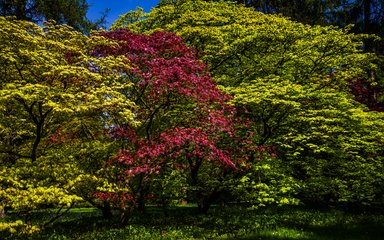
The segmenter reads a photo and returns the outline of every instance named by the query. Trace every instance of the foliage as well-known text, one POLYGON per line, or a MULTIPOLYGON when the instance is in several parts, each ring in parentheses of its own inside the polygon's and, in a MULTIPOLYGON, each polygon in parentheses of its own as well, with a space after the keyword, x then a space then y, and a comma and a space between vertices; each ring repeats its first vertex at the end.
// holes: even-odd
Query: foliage
POLYGON ((120 15, 118 19, 114 22, 110 28, 110 30, 116 30, 120 27, 119 26, 130 24, 143 19, 144 18, 146 14, 144 13, 142 8, 138 7, 135 11, 132 10, 122 15, 120 15))
MULTIPOLYGON (((381 1, 319 1, 256 1, 244 1, 238 0, 237 2, 265 13, 279 13, 301 23, 310 24, 330 25, 337 26, 334 28, 341 29, 347 27, 354 33, 360 33, 375 34, 382 38, 383 34, 381 25, 383 17, 382 10, 383 6, 381 1)), ((367 105, 372 110, 379 111, 383 111, 383 77, 382 60, 377 62, 378 69, 370 69, 370 77, 350 79, 351 86, 356 100, 367 105)), ((375 52, 382 59, 383 40, 377 37, 372 37, 364 39, 363 49, 367 52, 375 52)), ((181 5, 183 1, 169 1, 172 3, 167 3, 167 1, 162 1, 163 5, 172 4, 176 6, 181 5)))
MULTIPOLYGON (((122 58, 113 57, 102 59, 90 57, 90 53, 97 46, 111 43, 100 37, 89 38, 67 26, 60 26, 48 21, 43 28, 29 22, 8 19, 1 16, 0 50, 1 74, 2 81, 0 87, 0 135, 1 185, 0 196, 2 205, 26 213, 26 220, 30 211, 47 205, 68 206, 82 199, 72 191, 76 177, 83 174, 95 174, 95 170, 82 168, 83 161, 93 153, 84 149, 86 144, 81 141, 94 141, 104 142, 100 136, 109 120, 106 116, 117 118, 128 123, 134 123, 132 110, 135 105, 120 92, 131 83, 122 80, 112 69, 117 66, 129 67, 122 58), (83 149, 83 158, 79 158, 79 147, 83 149)), ((107 147, 103 146, 105 152, 107 147)))
MULTIPOLYGON (((0 226, 7 238, 17 231, 23 237, 50 226, 78 202, 84 200, 101 209, 105 216, 111 213, 111 205, 120 211, 120 223, 133 223, 144 211, 147 203, 160 204, 165 215, 171 204, 186 201, 196 203, 199 212, 206 212, 213 203, 229 204, 237 201, 255 209, 269 205, 299 204, 298 198, 305 203, 351 207, 382 206, 384 194, 383 155, 383 113, 370 111, 350 94, 350 85, 359 95, 363 90, 359 82, 371 82, 379 61, 375 55, 363 52, 362 47, 368 36, 351 34, 348 29, 304 25, 279 16, 264 14, 234 3, 195 0, 164 2, 146 15, 139 10, 125 14, 113 25, 114 31, 94 33, 87 37, 68 26, 46 22, 43 27, 10 18, 0 17, 0 72, 2 80, 0 84, 0 211, 9 208, 20 216, 6 218, 0 226), (36 219, 36 209, 54 207, 58 209, 50 218, 36 219)), ((209 238, 224 237, 230 238, 247 237, 242 229, 232 234, 219 230, 209 233, 209 238)), ((193 220, 208 224, 214 220, 216 225, 228 227, 221 218, 198 217, 193 220)), ((207 232, 202 226, 185 230, 195 238, 204 238, 207 232)), ((246 223, 238 218, 226 220, 236 229, 246 223)), ((163 237, 164 230, 154 230, 145 237, 163 237)), ((186 232, 177 230, 167 237, 183 237, 186 232)), ((128 226, 131 235, 146 228, 138 228, 128 226)), ((122 229, 105 233, 113 235, 126 232, 122 229)))
POLYGON ((66 24, 83 33, 89 33, 90 30, 102 27, 105 22, 105 18, 108 11, 107 9, 100 19, 93 22, 86 17, 87 11, 89 6, 86 0, 62 0, 58 1, 48 0, 20 0, 16 1, 10 0, 2 0, 0 6, 0 16, 14 16, 19 20, 25 20, 37 23, 41 23, 44 21, 53 20, 60 24, 66 24))
MULTIPOLYGON (((107 173, 110 177, 110 188, 97 194, 101 199, 107 199, 124 210, 128 216, 136 205, 143 207, 145 199, 153 195, 152 181, 162 182, 158 177, 165 179, 176 171, 182 171, 184 176, 195 189, 196 194, 200 196, 215 186, 208 185, 203 187, 202 171, 203 167, 212 173, 221 172, 220 167, 224 169, 236 168, 230 153, 227 149, 220 148, 219 141, 224 135, 230 138, 232 133, 231 118, 232 107, 225 104, 229 97, 221 92, 207 73, 205 65, 195 57, 195 52, 184 45, 182 39, 170 33, 157 32, 149 36, 135 34, 125 30, 118 30, 101 34, 117 42, 119 47, 107 48, 100 48, 96 50, 98 56, 124 56, 132 65, 132 69, 119 73, 128 77, 134 83, 124 94, 136 103, 135 119, 141 122, 141 126, 131 126, 123 123, 117 124, 110 129, 111 137, 117 141, 121 142, 121 151, 107 163, 107 173)), ((202 195, 196 199, 205 199, 202 195)), ((215 179, 215 175, 211 175, 211 179, 215 179)), ((220 184, 215 180, 216 185, 220 184)))
MULTIPOLYGON (((347 29, 304 25, 279 16, 262 14, 251 9, 228 2, 178 1, 173 4, 166 4, 153 10, 142 20, 126 26, 133 31, 147 33, 159 30, 173 31, 184 38, 189 45, 199 49, 199 55, 207 64, 216 81, 221 85, 224 91, 233 95, 232 104, 237 107, 237 117, 250 120, 246 131, 253 141, 260 145, 273 146, 281 164, 280 168, 287 174, 287 179, 294 177, 303 190, 299 195, 302 200, 317 199, 324 204, 366 204, 379 203, 382 198, 381 187, 383 183, 380 169, 382 165, 381 148, 383 135, 381 126, 383 115, 373 112, 368 112, 366 108, 353 100, 348 84, 358 79, 370 79, 370 72, 376 69, 374 55, 361 52, 362 43, 366 36, 350 34, 347 29)), ((264 181, 268 182, 268 175, 264 181)))
MULTIPOLYGON (((365 52, 373 52, 382 58, 383 56, 384 45, 383 36, 384 38, 383 26, 384 20, 383 1, 363 0, 348 1, 342 0, 323 1, 319 0, 295 1, 280 1, 238 0, 237 2, 265 13, 277 13, 288 17, 293 20, 312 25, 334 25, 341 29, 351 24, 351 32, 358 33, 374 34, 381 38, 365 38, 363 47, 365 52)), ((371 79, 356 79, 350 83, 356 100, 367 105, 372 110, 379 111, 383 111, 383 77, 382 60, 378 64, 379 68, 371 72, 371 79)))
POLYGON ((241 201, 250 204, 254 209, 265 207, 269 205, 296 205, 300 203, 296 196, 301 187, 295 180, 295 179, 285 172, 280 169, 283 164, 280 159, 266 156, 260 156, 261 151, 256 158, 260 158, 257 163, 253 163, 243 176, 242 175, 233 190, 233 194, 241 201))

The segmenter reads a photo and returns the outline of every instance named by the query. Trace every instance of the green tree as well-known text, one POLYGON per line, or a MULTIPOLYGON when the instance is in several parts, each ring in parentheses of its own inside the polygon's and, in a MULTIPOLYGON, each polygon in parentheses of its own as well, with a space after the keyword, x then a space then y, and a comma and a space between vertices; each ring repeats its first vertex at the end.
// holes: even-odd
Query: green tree
POLYGON ((362 105, 354 101, 348 85, 356 79, 370 79, 369 72, 375 70, 375 54, 363 53, 362 46, 366 36, 347 33, 351 29, 340 29, 332 27, 311 26, 289 20, 284 17, 264 14, 234 3, 195 1, 178 1, 152 10, 145 19, 126 26, 134 31, 147 33, 159 30, 173 31, 183 37, 187 43, 198 49, 200 56, 208 65, 212 74, 223 89, 234 96, 233 103, 237 108, 239 116, 246 117, 253 120, 247 130, 259 144, 274 146, 282 164, 280 168, 286 170, 302 187, 301 199, 306 200, 318 198, 325 204, 336 203, 378 203, 382 196, 381 188, 375 187, 383 184, 380 169, 382 165, 381 152, 382 138, 383 134, 379 123, 383 115, 369 111, 362 105), (313 181, 311 186, 305 183, 309 175, 313 181), (319 189, 317 196, 311 189, 319 189), (375 184, 364 185, 370 181, 375 184), (341 187, 345 193, 340 195, 341 187), (366 176, 372 176, 368 182, 366 176), (369 129, 368 125, 377 127, 369 129))
POLYGON ((59 0, 61 1, 53 0, 20 0, 16 1, 10 0, 0 0, 0 16, 15 16, 17 19, 31 21, 36 23, 48 20, 53 20, 60 24, 66 24, 81 32, 88 33, 93 29, 97 29, 104 26, 106 16, 108 12, 108 8, 101 17, 101 18, 93 22, 86 17, 89 6, 86 0, 59 0))
POLYGON ((291 19, 302 23, 314 25, 335 25, 340 27, 344 27, 350 24, 354 24, 354 33, 366 33, 382 35, 383 13, 383 1, 379 0, 357 0, 353 1, 345 0, 333 0, 329 1, 313 0, 292 0, 288 1, 252 0, 237 0, 231 2, 236 2, 255 9, 264 13, 281 14, 291 19))
MULTIPOLYGON (((344 0, 326 1, 317 0, 281 1, 266 1, 254 0, 246 1, 241 0, 235 1, 265 13, 272 13, 281 14, 291 19, 302 23, 314 25, 333 25, 342 28, 352 24, 351 31, 355 33, 374 34, 382 39, 374 38, 365 38, 363 47, 365 52, 373 52, 380 56, 379 66, 382 66, 384 50, 384 2, 380 0, 364 0, 348 1, 344 0)), ((371 72, 372 77, 369 81, 360 79, 351 85, 356 100, 365 104, 371 109, 377 111, 384 111, 384 96, 383 70, 382 67, 371 72)))
POLYGON ((43 28, 31 22, 8 19, 0 16, 0 60, 1 64, 0 103, 0 160, 1 164, 0 195, 2 207, 8 207, 26 214, 25 222, 28 222, 28 212, 44 205, 62 206, 67 207, 82 199, 76 191, 76 183, 83 179, 95 179, 97 168, 105 160, 96 157, 109 158, 102 136, 104 130, 114 118, 134 125, 132 110, 135 105, 121 93, 131 83, 116 73, 116 66, 128 67, 122 58, 111 57, 102 59, 90 56, 96 47, 111 43, 100 36, 89 38, 66 25, 60 26, 48 21, 43 28))

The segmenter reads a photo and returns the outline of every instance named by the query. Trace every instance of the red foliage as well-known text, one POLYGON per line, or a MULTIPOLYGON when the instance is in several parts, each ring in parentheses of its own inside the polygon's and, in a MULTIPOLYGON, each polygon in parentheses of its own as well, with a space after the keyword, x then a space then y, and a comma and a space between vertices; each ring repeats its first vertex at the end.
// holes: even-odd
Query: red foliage
POLYGON ((384 110, 384 104, 378 100, 378 95, 382 94, 383 90, 379 85, 375 85, 370 82, 366 80, 359 79, 350 82, 349 85, 351 89, 351 91, 354 95, 355 96, 355 100, 366 105, 370 110, 378 111, 383 112, 384 110))
POLYGON ((161 32, 157 32, 150 36, 136 34, 126 30, 122 29, 116 31, 103 33, 102 36, 118 41, 119 45, 106 48, 105 47, 96 49, 93 55, 102 56, 118 56, 122 55, 127 57, 134 69, 129 74, 136 76, 137 80, 136 86, 142 89, 149 89, 145 97, 152 100, 157 100, 162 96, 172 94, 178 94, 198 100, 200 102, 224 102, 230 99, 229 95, 224 94, 217 88, 215 83, 207 71, 206 65, 197 58, 195 51, 184 44, 182 38, 177 36, 173 33, 161 32))
POLYGON ((60 127, 60 128, 56 130, 53 134, 51 134, 47 141, 47 144, 58 144, 56 145, 63 143, 66 139, 66 134, 63 133, 63 127, 60 127))
POLYGON ((198 128, 174 128, 162 133, 158 137, 151 140, 144 139, 137 142, 136 149, 132 150, 122 149, 114 158, 110 160, 109 164, 121 164, 129 168, 125 173, 130 176, 140 173, 152 174, 157 173, 163 162, 169 161, 169 159, 179 159, 185 157, 186 155, 199 159, 204 158, 208 161, 213 161, 227 167, 234 169, 236 169, 235 164, 231 161, 229 152, 227 151, 218 149, 215 144, 205 132, 198 128))
POLYGON ((128 202, 133 203, 135 202, 135 198, 130 194, 126 192, 120 192, 96 192, 94 195, 94 197, 104 201, 113 202, 115 205, 123 208, 126 204, 128 202))
POLYGON ((117 169, 115 182, 122 187, 133 188, 128 197, 120 192, 112 193, 96 193, 99 198, 117 203, 122 200, 135 204, 139 195, 135 189, 144 189, 140 186, 132 187, 133 181, 137 184, 143 184, 150 181, 153 176, 160 173, 164 165, 171 162, 176 168, 185 167, 195 167, 196 172, 202 161, 210 162, 226 171, 237 169, 235 162, 244 162, 246 158, 243 151, 234 146, 236 139, 227 141, 236 135, 233 121, 235 109, 225 103, 232 98, 219 90, 207 70, 206 65, 197 58, 194 50, 184 45, 182 38, 172 33, 157 32, 150 36, 136 34, 123 29, 115 31, 103 33, 102 36, 118 41, 118 45, 97 48, 93 54, 98 57, 115 56, 126 56, 128 61, 132 68, 122 72, 134 85, 128 94, 137 105, 136 119, 144 124, 137 129, 126 124, 113 126, 107 132, 113 140, 122 140, 124 147, 106 164, 117 169), (174 108, 187 108, 189 106, 186 116, 175 116, 179 121, 152 123, 174 108), (189 161, 195 161, 200 163, 194 164, 189 161), (227 139, 224 144, 223 139, 227 139))

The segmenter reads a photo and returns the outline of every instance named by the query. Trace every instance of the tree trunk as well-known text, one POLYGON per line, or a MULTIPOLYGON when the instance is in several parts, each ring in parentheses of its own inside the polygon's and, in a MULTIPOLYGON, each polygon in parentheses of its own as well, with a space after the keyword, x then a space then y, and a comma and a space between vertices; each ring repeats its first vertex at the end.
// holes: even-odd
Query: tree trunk
POLYGON ((109 219, 113 217, 113 215, 111 206, 109 202, 105 201, 101 204, 99 204, 93 201, 93 199, 88 197, 82 197, 94 207, 102 211, 102 215, 105 219, 109 219))
POLYGON ((104 202, 103 206, 101 207, 100 208, 102 212, 102 215, 104 219, 108 219, 112 218, 113 214, 112 215, 112 210, 110 204, 108 202, 104 202))
POLYGON ((32 147, 31 154, 31 158, 32 162, 36 162, 37 158, 37 150, 41 140, 41 132, 42 134, 43 123, 39 122, 36 126, 36 137, 32 147))
POLYGON ((207 201, 205 201, 203 200, 202 202, 198 203, 198 213, 201 214, 207 214, 208 211, 211 205, 212 204, 207 201))
POLYGON ((120 222, 122 226, 126 226, 128 224, 129 220, 132 215, 134 208, 134 206, 130 206, 122 210, 120 218, 120 222))
POLYGON ((218 199, 220 195, 220 191, 217 191, 215 190, 207 196, 203 196, 202 194, 197 194, 200 195, 200 196, 198 200, 198 213, 202 214, 206 214, 210 208, 214 201, 218 199))

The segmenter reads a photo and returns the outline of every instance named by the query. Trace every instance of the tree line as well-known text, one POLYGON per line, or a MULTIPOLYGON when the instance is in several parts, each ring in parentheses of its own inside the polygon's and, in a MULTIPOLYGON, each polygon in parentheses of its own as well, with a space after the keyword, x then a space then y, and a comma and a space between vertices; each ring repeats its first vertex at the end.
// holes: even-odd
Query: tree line
POLYGON ((0 17, 0 59, 1 65, 0 112, 1 208, 21 211, 22 221, 1 223, 1 229, 31 234, 48 225, 62 214, 61 210, 43 225, 35 226, 29 217, 33 210, 49 207, 68 209, 83 201, 102 210, 104 217, 111 217, 114 209, 118 209, 122 225, 127 224, 135 210, 144 211, 147 204, 156 204, 164 208, 185 201, 197 204, 199 212, 206 213, 213 203, 239 203, 255 208, 271 205, 308 204, 354 208, 382 207, 384 178, 383 173, 384 114, 359 100, 359 96, 363 99, 364 82, 380 81, 380 54, 363 50, 364 43, 373 36, 353 33, 353 28, 303 24, 278 15, 260 13, 252 8, 232 2, 195 1, 164 1, 148 13, 138 10, 122 15, 108 31, 101 31, 86 35, 69 26, 49 21, 40 26, 34 23, 9 17, 0 17))

